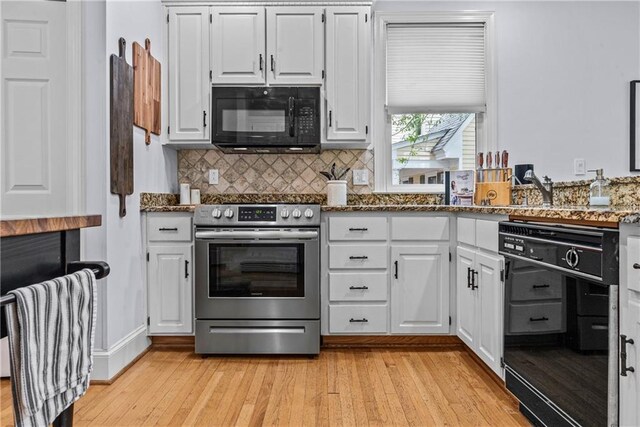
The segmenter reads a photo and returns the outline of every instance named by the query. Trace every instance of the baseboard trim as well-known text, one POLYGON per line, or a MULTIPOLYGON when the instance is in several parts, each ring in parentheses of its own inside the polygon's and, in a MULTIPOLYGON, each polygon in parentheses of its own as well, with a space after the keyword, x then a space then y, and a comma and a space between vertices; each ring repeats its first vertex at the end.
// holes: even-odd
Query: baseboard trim
POLYGON ((361 348, 372 347, 376 348, 381 347, 399 347, 457 347, 463 344, 461 340, 456 336, 435 336, 431 335, 393 336, 375 336, 371 335, 335 336, 322 336, 322 348, 361 348))
POLYGON ((91 376, 91 383, 96 384, 102 383, 107 384, 112 382, 138 360, 147 350, 152 342, 147 336, 147 329, 144 324, 123 338, 106 351, 94 351, 94 361, 93 372, 91 376))

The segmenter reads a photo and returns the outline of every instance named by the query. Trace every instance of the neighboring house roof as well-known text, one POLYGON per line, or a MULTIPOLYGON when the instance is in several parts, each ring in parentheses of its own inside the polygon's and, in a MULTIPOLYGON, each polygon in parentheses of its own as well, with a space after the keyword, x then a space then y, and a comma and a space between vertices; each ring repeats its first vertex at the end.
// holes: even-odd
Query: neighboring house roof
POLYGON ((459 114, 449 114, 443 115, 440 122, 431 129, 429 130, 429 134, 445 131, 445 133, 431 151, 434 152, 443 149, 470 115, 466 113, 461 113, 459 114))

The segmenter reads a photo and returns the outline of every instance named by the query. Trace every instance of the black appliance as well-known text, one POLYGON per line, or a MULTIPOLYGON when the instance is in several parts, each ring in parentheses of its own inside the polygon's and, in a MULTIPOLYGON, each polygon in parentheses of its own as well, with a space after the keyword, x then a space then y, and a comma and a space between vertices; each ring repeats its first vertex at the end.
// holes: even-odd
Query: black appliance
POLYGON ((320 87, 212 87, 212 143, 224 152, 241 153, 299 153, 318 152, 321 140, 320 119, 320 87))
POLYGON ((505 256, 504 341, 504 357, 506 387, 519 399, 521 412, 536 426, 595 426, 616 425, 618 417, 617 346, 618 257, 619 231, 612 229, 524 222, 502 222, 499 226, 499 252, 505 256))

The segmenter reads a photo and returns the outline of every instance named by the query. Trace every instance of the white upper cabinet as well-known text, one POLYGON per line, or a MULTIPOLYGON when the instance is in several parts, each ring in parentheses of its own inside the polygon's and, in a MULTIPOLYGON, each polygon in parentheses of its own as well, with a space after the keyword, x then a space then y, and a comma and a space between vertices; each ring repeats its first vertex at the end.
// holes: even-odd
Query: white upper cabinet
POLYGON ((209 69, 209 7, 170 7, 169 12, 168 44, 169 50, 169 131, 169 139, 177 141, 198 141, 209 140, 209 106, 210 92, 209 69))
POLYGON ((391 245, 392 270, 391 299, 391 332, 407 334, 422 333, 449 333, 449 254, 448 243, 422 244, 414 246, 391 245))
POLYGON ((324 67, 324 48, 323 44, 324 36, 323 7, 267 7, 267 82, 274 84, 323 84, 322 72, 324 67))
POLYGON ((265 9, 261 7, 211 7, 211 58, 212 84, 265 84, 265 9))
POLYGON ((370 7, 329 7, 326 12, 326 136, 328 141, 340 140, 366 140, 369 128, 370 106, 370 77, 371 23, 369 17, 370 7))

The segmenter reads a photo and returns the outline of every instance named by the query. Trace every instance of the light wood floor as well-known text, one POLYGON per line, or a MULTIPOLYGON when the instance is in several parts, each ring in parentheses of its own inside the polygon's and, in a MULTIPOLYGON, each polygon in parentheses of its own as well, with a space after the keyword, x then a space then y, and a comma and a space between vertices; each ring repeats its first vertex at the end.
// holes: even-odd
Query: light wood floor
MULTIPOLYGON (((325 349, 317 359, 290 357, 212 357, 204 359, 187 351, 151 350, 111 385, 92 385, 87 394, 75 404, 74 425, 111 426, 186 425, 221 426, 278 425, 301 426, 325 425, 338 426, 374 425, 455 426, 507 426, 528 425, 509 396, 462 348, 447 349, 325 349)), ((1 380, 1 424, 6 427, 13 423, 9 380, 1 380)))

